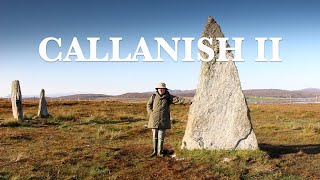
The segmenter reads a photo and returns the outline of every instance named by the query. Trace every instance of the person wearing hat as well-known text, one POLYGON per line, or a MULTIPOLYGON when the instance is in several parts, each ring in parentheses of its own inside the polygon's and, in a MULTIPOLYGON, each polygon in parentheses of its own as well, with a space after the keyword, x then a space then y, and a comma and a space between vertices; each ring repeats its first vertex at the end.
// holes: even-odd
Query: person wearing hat
POLYGON ((153 138, 153 151, 150 157, 153 157, 157 155, 162 157, 164 156, 163 151, 163 147, 166 129, 171 129, 170 114, 170 110, 169 106, 172 104, 190 104, 193 102, 190 100, 174 96, 169 93, 165 83, 161 82, 156 87, 156 93, 153 94, 149 99, 147 103, 147 110, 149 117, 148 128, 152 128, 153 138))

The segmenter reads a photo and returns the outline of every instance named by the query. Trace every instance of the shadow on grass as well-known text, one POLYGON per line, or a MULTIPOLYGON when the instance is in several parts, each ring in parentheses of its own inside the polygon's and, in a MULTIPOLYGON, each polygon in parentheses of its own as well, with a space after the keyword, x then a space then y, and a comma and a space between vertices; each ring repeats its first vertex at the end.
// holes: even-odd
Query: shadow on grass
POLYGON ((96 123, 97 124, 112 124, 127 123, 131 123, 145 120, 146 119, 139 118, 135 119, 133 118, 131 119, 115 120, 104 120, 96 119, 90 120, 86 122, 81 122, 78 124, 76 125, 83 125, 96 123))
POLYGON ((169 149, 165 148, 167 149, 164 148, 163 151, 164 156, 171 156, 176 152, 172 149, 169 149))
POLYGON ((320 144, 313 144, 295 145, 279 145, 263 144, 259 144, 259 148, 264 151, 268 152, 271 158, 278 158, 282 155, 288 154, 297 153, 301 151, 306 154, 316 154, 320 153, 320 144))

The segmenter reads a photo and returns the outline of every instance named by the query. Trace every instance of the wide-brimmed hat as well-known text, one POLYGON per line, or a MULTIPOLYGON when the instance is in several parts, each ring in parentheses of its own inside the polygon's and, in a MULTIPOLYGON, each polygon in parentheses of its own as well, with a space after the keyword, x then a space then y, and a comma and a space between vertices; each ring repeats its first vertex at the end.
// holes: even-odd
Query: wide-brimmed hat
POLYGON ((157 84, 155 88, 156 89, 167 89, 166 86, 166 84, 162 82, 161 82, 157 84))

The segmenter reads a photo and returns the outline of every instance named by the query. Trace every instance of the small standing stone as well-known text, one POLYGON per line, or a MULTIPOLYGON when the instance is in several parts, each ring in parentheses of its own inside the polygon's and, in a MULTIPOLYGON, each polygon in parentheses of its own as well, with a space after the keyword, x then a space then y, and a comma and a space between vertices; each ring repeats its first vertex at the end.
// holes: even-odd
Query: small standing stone
POLYGON ((20 84, 18 80, 16 80, 12 82, 12 89, 11 93, 12 109, 14 118, 19 120, 23 120, 23 116, 22 101, 22 95, 20 87, 20 84))
POLYGON ((49 116, 49 114, 47 108, 47 103, 45 97, 45 91, 46 90, 42 89, 40 95, 39 103, 38 116, 44 118, 49 116))

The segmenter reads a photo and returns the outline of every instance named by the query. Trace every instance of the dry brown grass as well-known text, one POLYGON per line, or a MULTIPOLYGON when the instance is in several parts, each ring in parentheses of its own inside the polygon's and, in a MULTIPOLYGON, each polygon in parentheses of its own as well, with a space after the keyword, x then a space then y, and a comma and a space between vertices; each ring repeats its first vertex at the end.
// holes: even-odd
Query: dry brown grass
POLYGON ((12 119, 10 101, 0 101, 0 120, 1 124, 0 131, 0 179, 45 179, 49 178, 74 179, 153 179, 157 178, 182 179, 216 179, 280 179, 284 178, 291 179, 305 178, 310 179, 320 177, 320 130, 320 105, 316 104, 306 105, 301 104, 289 105, 282 104, 262 105, 250 105, 252 120, 258 139, 261 151, 184 151, 179 149, 187 118, 188 106, 174 105, 171 108, 174 124, 172 129, 168 131, 165 147, 167 156, 163 158, 147 158, 152 148, 150 130, 145 128, 147 117, 145 103, 121 102, 114 101, 98 102, 57 101, 48 103, 52 117, 47 119, 36 118, 37 102, 24 102, 24 110, 27 121, 21 123, 12 119), (172 154, 176 154, 176 158, 170 158, 172 154))

